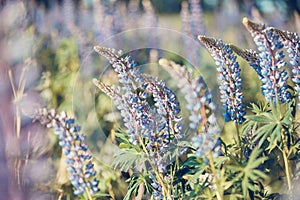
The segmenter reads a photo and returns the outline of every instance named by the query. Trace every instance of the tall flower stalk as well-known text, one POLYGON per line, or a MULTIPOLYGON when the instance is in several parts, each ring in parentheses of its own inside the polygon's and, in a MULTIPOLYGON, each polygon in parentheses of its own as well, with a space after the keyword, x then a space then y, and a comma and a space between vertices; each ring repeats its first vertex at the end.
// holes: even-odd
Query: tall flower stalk
POLYGON ((187 102, 187 108, 189 111, 189 127, 191 131, 194 135, 192 141, 193 145, 196 150, 195 155, 198 157, 203 157, 207 156, 208 152, 213 149, 216 144, 219 135, 221 131, 220 127, 218 126, 217 119, 214 113, 216 109, 216 105, 212 100, 212 95, 208 89, 206 84, 201 76, 198 76, 192 79, 192 72, 187 70, 186 71, 186 67, 175 63, 175 62, 164 59, 160 59, 159 64, 167 71, 168 71, 174 80, 178 80, 178 86, 181 90, 187 102))
POLYGON ((245 107, 242 101, 244 97, 242 93, 242 81, 240 75, 241 71, 235 55, 233 55, 233 51, 228 44, 224 44, 222 40, 216 40, 216 39, 203 36, 199 36, 198 38, 206 47, 211 54, 214 59, 217 66, 218 66, 217 71, 218 69, 219 74, 218 78, 220 82, 220 86, 219 87, 221 95, 221 101, 223 104, 223 106, 225 121, 233 121, 240 124, 244 123, 245 107))
MULTIPOLYGON (((235 47, 235 52, 248 61, 251 66, 255 65, 254 69, 258 72, 259 77, 262 83, 261 89, 268 102, 271 102, 271 110, 276 118, 275 124, 278 124, 278 128, 274 130, 270 138, 271 140, 268 148, 272 149, 275 147, 269 147, 279 140, 281 143, 279 148, 282 153, 286 177, 289 191, 292 189, 292 171, 290 170, 291 166, 289 157, 291 151, 290 147, 293 142, 289 138, 293 137, 288 128, 282 126, 291 126, 292 123, 282 122, 292 113, 291 108, 286 111, 286 116, 280 112, 281 109, 277 102, 285 103, 289 103, 293 97, 288 89, 289 87, 287 83, 288 78, 288 74, 286 70, 286 61, 288 59, 293 68, 291 70, 293 74, 292 81, 293 83, 294 81, 296 94, 299 95, 299 84, 300 80, 299 75, 299 39, 298 34, 280 30, 273 27, 268 27, 263 24, 254 23, 245 17, 242 22, 251 34, 258 48, 259 54, 252 53, 247 50, 241 50, 235 47), (287 53, 289 54, 289 58, 285 58, 283 47, 287 48, 287 53)), ((257 140, 260 137, 256 137, 257 140)))
POLYGON ((284 45, 272 27, 267 27, 263 24, 258 24, 251 21, 244 17, 243 23, 248 30, 251 34, 258 48, 259 53, 258 54, 259 58, 260 72, 258 72, 260 79, 262 82, 262 87, 261 85, 262 92, 268 102, 275 104, 277 101, 281 101, 282 103, 291 101, 290 94, 287 89, 288 87, 287 85, 288 73, 282 68, 285 67, 286 63, 283 58, 285 56, 282 50, 284 45))
POLYGON ((292 32, 281 30, 274 28, 274 32, 279 36, 284 46, 284 48, 286 48, 289 55, 289 62, 292 66, 292 75, 293 73, 292 80, 295 85, 294 88, 297 94, 298 98, 298 109, 300 109, 300 67, 299 63, 300 51, 300 39, 298 34, 292 32))
POLYGON ((129 137, 129 142, 133 145, 140 147, 147 157, 147 162, 151 167, 145 170, 154 175, 152 178, 153 196, 157 199, 171 199, 171 190, 172 184, 164 179, 171 173, 167 167, 175 156, 168 153, 174 149, 174 145, 183 137, 182 118, 180 115, 180 106, 175 94, 171 89, 167 87, 164 81, 141 73, 137 67, 136 63, 128 56, 122 57, 121 53, 116 55, 115 50, 97 46, 94 49, 101 55, 107 58, 112 65, 112 67, 118 76, 121 87, 116 87, 103 83, 96 79, 93 80, 94 84, 103 92, 110 96, 117 106, 121 113, 127 133, 129 137))
POLYGON ((96 178, 96 171, 92 160, 92 156, 88 149, 88 147, 85 143, 85 136, 80 133, 81 127, 75 124, 75 120, 67 116, 65 112, 58 113, 53 109, 48 110, 44 108, 37 111, 34 120, 37 120, 48 128, 54 128, 54 134, 59 138, 59 144, 62 148, 62 153, 66 156, 67 170, 69 174, 69 179, 74 188, 74 195, 82 195, 85 193, 88 197, 89 200, 93 200, 92 195, 100 191, 98 187, 99 182, 96 178))

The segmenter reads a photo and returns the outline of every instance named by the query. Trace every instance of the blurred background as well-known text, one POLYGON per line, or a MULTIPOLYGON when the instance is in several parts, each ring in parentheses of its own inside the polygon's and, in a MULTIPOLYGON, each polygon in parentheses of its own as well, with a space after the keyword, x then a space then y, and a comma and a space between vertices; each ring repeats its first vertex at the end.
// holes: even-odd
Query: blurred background
MULTIPOLYGON (((117 199, 122 199, 126 193, 128 173, 121 172, 111 167, 112 156, 117 148, 114 133, 122 127, 119 115, 110 99, 104 94, 96 90, 92 83, 92 78, 99 78, 106 83, 117 84, 117 78, 109 67, 108 62, 93 51, 93 46, 100 45, 123 50, 125 54, 129 54, 136 60, 143 71, 164 79, 173 90, 177 91, 176 82, 156 64, 159 58, 164 57, 185 65, 194 70, 195 75, 202 75, 213 92, 217 95, 217 85, 216 68, 212 58, 196 39, 199 34, 220 38, 225 42, 235 44, 242 48, 255 48, 250 35, 243 26, 241 20, 245 16, 257 22, 262 22, 275 27, 299 33, 300 27, 300 0, 190 0, 186 1, 176 0, 125 0, 64 0, 10 1, 0 0, 0 7, 0 174, 0 189, 1 199, 73 199, 71 186, 68 181, 60 148, 57 143, 57 139, 51 132, 32 122, 31 117, 35 110, 41 107, 56 108, 60 111, 64 110, 70 115, 75 117, 87 136, 87 142, 96 160, 99 173, 100 189, 117 199)), ((240 60, 243 79, 243 88, 246 92, 244 101, 247 106, 253 101, 265 101, 260 93, 259 82, 254 70, 240 60)), ((184 108, 185 103, 182 94, 178 93, 178 98, 184 108)), ((224 135, 230 132, 230 126, 224 129, 224 135)), ((183 117, 188 114, 183 108, 183 117)))

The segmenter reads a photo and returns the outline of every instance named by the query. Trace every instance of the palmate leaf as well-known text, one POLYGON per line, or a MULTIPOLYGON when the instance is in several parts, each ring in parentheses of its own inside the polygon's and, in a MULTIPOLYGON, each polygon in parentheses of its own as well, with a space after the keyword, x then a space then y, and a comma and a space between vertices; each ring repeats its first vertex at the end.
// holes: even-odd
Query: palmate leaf
POLYGON ((249 133, 253 132, 258 129, 259 123, 266 123, 270 121, 264 116, 262 115, 261 117, 261 114, 266 112, 267 111, 266 106, 268 105, 262 106, 264 105, 257 105, 253 103, 251 104, 252 110, 252 112, 256 114, 252 116, 251 115, 245 116, 246 120, 243 125, 242 127, 242 131, 245 136, 249 135, 249 133))
POLYGON ((271 123, 273 124, 268 124, 263 126, 258 129, 255 133, 254 141, 259 141, 258 144, 259 147, 261 147, 261 146, 273 132, 276 128, 277 124, 275 124, 271 123))
POLYGON ((238 183, 236 184, 241 183, 241 185, 244 197, 248 197, 249 191, 249 190, 254 191, 256 190, 256 185, 258 180, 263 179, 265 180, 269 178, 268 177, 267 175, 258 169, 258 167, 264 163, 268 158, 266 157, 259 157, 262 151, 257 147, 253 149, 253 150, 246 165, 242 165, 238 166, 234 165, 228 166, 228 169, 232 170, 234 174, 236 174, 235 178, 232 180, 233 184, 238 183))
POLYGON ((268 140, 268 144, 265 149, 271 151, 279 145, 282 139, 282 135, 286 127, 292 125, 292 110, 290 106, 286 106, 285 109, 278 104, 270 104, 271 110, 263 112, 257 112, 257 114, 253 116, 246 116, 247 121, 246 126, 243 130, 250 130, 251 126, 255 127, 259 127, 254 133, 254 142, 258 142, 258 146, 260 147, 268 140))
POLYGON ((126 181, 128 181, 130 182, 128 186, 128 190, 124 198, 124 200, 128 200, 133 199, 132 197, 137 195, 139 187, 143 184, 145 189, 144 194, 147 193, 151 193, 151 181, 149 177, 142 174, 134 174, 131 178, 126 181))
POLYGON ((259 114, 267 111, 268 104, 262 105, 263 104, 257 105, 255 103, 251 103, 252 108, 252 112, 256 113, 254 114, 259 114))
MULTIPOLYGON (((112 164, 116 169, 117 167, 122 171, 127 171, 134 166, 137 166, 142 163, 145 163, 145 153, 141 151, 140 152, 133 148, 128 149, 129 148, 124 149, 120 149, 114 156, 114 160, 112 164)), ((144 165, 139 165, 142 166, 144 165)))
POLYGON ((273 121, 272 115, 269 113, 261 113, 260 115, 250 116, 245 116, 246 119, 256 122, 265 123, 269 123, 273 121))

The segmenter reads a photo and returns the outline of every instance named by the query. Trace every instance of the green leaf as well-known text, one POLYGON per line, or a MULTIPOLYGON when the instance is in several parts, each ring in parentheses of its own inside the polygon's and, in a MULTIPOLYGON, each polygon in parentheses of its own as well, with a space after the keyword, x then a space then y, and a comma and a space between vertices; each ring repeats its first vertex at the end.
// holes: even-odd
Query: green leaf
POLYGON ((249 190, 253 191, 257 190, 255 185, 259 179, 267 179, 268 177, 266 174, 259 170, 258 169, 259 166, 265 162, 268 158, 266 157, 260 157, 261 153, 262 150, 257 147, 255 148, 254 148, 250 156, 248 161, 245 166, 240 166, 233 165, 226 167, 231 170, 232 170, 235 175, 234 179, 232 180, 233 184, 241 184, 241 186, 244 197, 249 197, 249 190))
POLYGON ((130 148, 130 145, 125 143, 120 143, 119 146, 121 149, 130 148))
POLYGON ((137 177, 131 177, 130 179, 130 183, 128 187, 128 190, 124 198, 124 200, 130 200, 132 196, 136 194, 137 191, 140 184, 137 177))
POLYGON ((264 123, 268 123, 272 122, 272 118, 271 120, 270 117, 266 112, 265 114, 250 116, 245 116, 246 119, 256 122, 264 123))
POLYGON ((145 161, 145 156, 143 152, 139 152, 135 149, 131 149, 133 148, 129 149, 120 149, 114 156, 113 166, 116 168, 116 167, 120 167, 120 170, 123 171, 128 171, 130 168, 139 163, 144 163, 145 161))
POLYGON ((119 142, 127 144, 130 143, 128 138, 127 134, 120 132, 115 132, 115 135, 119 142))
POLYGON ((278 124, 273 131, 270 138, 270 143, 267 149, 267 150, 271 151, 276 147, 278 142, 281 141, 281 136, 282 126, 279 124, 278 124))
POLYGON ((144 175, 140 173, 141 174, 134 174, 129 180, 130 182, 128 186, 128 190, 124 198, 124 200, 128 200, 132 199, 133 196, 136 196, 138 190, 141 184, 144 184, 145 188, 146 189, 144 193, 148 192, 149 194, 151 191, 151 182, 152 182, 148 176, 144 176, 144 175))
POLYGON ((266 140, 275 128, 277 126, 273 124, 268 124, 266 125, 265 125, 259 128, 255 133, 254 141, 259 141, 258 146, 260 147, 266 140))

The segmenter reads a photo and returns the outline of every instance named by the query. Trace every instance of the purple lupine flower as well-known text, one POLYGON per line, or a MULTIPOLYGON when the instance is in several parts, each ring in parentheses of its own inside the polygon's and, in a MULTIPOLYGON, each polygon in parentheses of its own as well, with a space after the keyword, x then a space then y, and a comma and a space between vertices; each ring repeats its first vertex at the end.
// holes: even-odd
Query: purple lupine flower
POLYGON ((289 55, 290 60, 290 64, 293 66, 292 71, 293 75, 292 80, 294 82, 295 86, 296 87, 294 87, 298 95, 298 109, 300 109, 300 67, 299 63, 300 51, 300 39, 298 34, 292 32, 280 30, 274 28, 274 32, 279 36, 284 46, 287 50, 287 52, 289 55))
POLYGON ((62 112, 58 115, 54 109, 48 110, 44 108, 37 111, 34 119, 39 121, 48 128, 54 128, 54 133, 58 136, 59 144, 62 148, 62 152, 66 155, 67 170, 69 174, 69 179, 74 188, 74 195, 80 195, 88 191, 90 194, 94 194, 96 192, 100 192, 98 187, 99 181, 95 178, 96 172, 92 160, 92 156, 89 151, 87 146, 85 143, 85 136, 80 133, 81 127, 75 124, 75 120, 67 116, 65 112, 62 112))
POLYGON ((119 81, 123 86, 116 89, 95 79, 93 80, 95 85, 101 90, 111 97, 120 111, 124 121, 130 141, 134 145, 141 145, 147 156, 150 166, 149 172, 154 172, 162 177, 153 178, 153 187, 155 187, 153 194, 154 199, 162 199, 167 191, 162 189, 164 185, 159 185, 163 182, 157 179, 164 179, 169 176, 167 167, 176 155, 167 153, 175 149, 179 139, 183 137, 182 119, 180 115, 180 106, 175 94, 171 89, 167 87, 164 81, 145 74, 141 74, 137 68, 134 61, 128 56, 124 58, 115 55, 111 49, 96 47, 95 50, 100 54, 105 56, 112 64, 114 71, 119 75, 119 81))
POLYGON ((162 157, 156 158, 158 169, 160 172, 164 172, 166 170, 166 166, 170 163, 164 157, 164 155, 169 148, 171 143, 182 138, 182 118, 179 114, 180 110, 179 102, 176 100, 176 96, 174 92, 170 89, 165 86, 165 82, 161 80, 155 79, 150 79, 149 82, 145 82, 143 86, 144 91, 152 95, 154 103, 155 111, 157 113, 153 113, 156 123, 156 132, 149 137, 149 143, 147 144, 147 148, 151 149, 156 147, 159 143, 159 151, 162 157))
POLYGON ((182 119, 180 115, 180 107, 174 92, 166 86, 164 81, 157 79, 145 74, 141 74, 137 68, 135 62, 128 56, 122 58, 114 54, 114 50, 101 47, 95 47, 95 51, 109 59, 115 72, 119 75, 119 82, 124 86, 115 91, 112 87, 94 79, 94 84, 101 90, 107 94, 113 99, 121 113, 125 125, 131 141, 134 145, 140 143, 141 139, 145 139, 145 146, 149 152, 150 160, 158 167, 158 171, 162 172, 166 172, 166 167, 169 163, 168 157, 165 153, 169 150, 171 144, 177 144, 176 140, 182 139, 182 119), (154 105, 150 104, 149 98, 153 101, 154 105))
POLYGON ((65 0, 64 2, 63 0, 62 7, 62 11, 63 17, 62 17, 64 25, 63 27, 67 28, 71 25, 74 25, 75 23, 75 5, 74 1, 70 0, 65 0))
MULTIPOLYGON (((183 33, 187 35, 182 39, 183 44, 184 54, 186 58, 190 60, 190 62, 196 65, 198 65, 200 62, 200 57, 199 48, 195 48, 194 49, 195 45, 193 45, 195 36, 196 35, 200 34, 202 31, 200 33, 196 31, 195 30, 192 26, 192 23, 196 21, 192 21, 192 16, 189 11, 189 5, 186 1, 182 1, 180 14, 182 27, 181 28, 183 33)), ((203 19, 198 19, 201 20, 203 19)))
POLYGON ((205 156, 208 150, 212 150, 221 131, 217 123, 217 120, 213 112, 215 111, 216 107, 212 100, 212 95, 208 89, 206 84, 201 76, 191 79, 191 71, 185 72, 185 67, 177 64, 171 61, 164 59, 160 59, 159 64, 165 68, 175 80, 179 80, 178 85, 184 95, 187 102, 187 109, 190 111, 189 116, 189 126, 194 135, 192 142, 196 150, 196 156, 200 157, 205 156))
POLYGON ((283 44, 279 39, 279 35, 275 33, 273 28, 270 27, 266 28, 265 25, 255 23, 251 21, 244 17, 243 23, 252 35, 256 44, 258 48, 260 60, 261 74, 260 80, 262 81, 262 87, 261 85, 262 92, 266 99, 274 104, 278 100, 284 103, 290 101, 290 94, 287 90, 288 86, 287 84, 288 74, 285 70, 282 69, 286 64, 284 60, 284 54, 282 50, 283 44))
POLYGON ((221 40, 217 40, 213 38, 209 38, 204 36, 199 36, 199 40, 204 44, 213 57, 218 68, 220 85, 219 87, 221 95, 221 101, 223 104, 223 106, 225 121, 229 121, 231 120, 237 123, 242 123, 246 120, 244 119, 245 111, 245 107, 242 101, 244 97, 242 93, 242 81, 240 75, 240 70, 238 62, 236 60, 236 56, 234 55, 232 50, 228 44, 224 44, 221 40))
POLYGON ((206 31, 205 30, 203 13, 202 8, 200 2, 200 0, 189 0, 189 2, 191 10, 191 22, 192 32, 195 39, 199 34, 205 34, 206 31))
POLYGON ((186 1, 182 1, 181 6, 181 10, 180 14, 181 20, 182 25, 181 26, 182 32, 188 35, 192 35, 191 23, 191 19, 189 11, 189 5, 186 1))
POLYGON ((121 57, 122 55, 122 51, 120 51, 116 54, 114 49, 107 48, 98 46, 95 46, 94 49, 97 53, 105 57, 109 61, 112 66, 114 70, 118 75, 119 81, 123 86, 124 91, 133 90, 137 89, 137 84, 140 84, 143 80, 143 78, 140 73, 137 67, 136 68, 137 64, 135 61, 134 62, 130 56, 126 56, 125 58, 121 57))
POLYGON ((145 137, 150 137, 154 132, 154 121, 149 113, 150 107, 146 100, 142 100, 134 93, 126 93, 129 95, 120 95, 120 89, 116 89, 95 79, 93 81, 96 86, 105 93, 110 96, 117 106, 117 109, 120 110, 124 123, 125 127, 127 128, 127 132, 129 136, 129 140, 134 144, 138 144, 138 137, 141 135, 145 137))
POLYGON ((155 173, 151 173, 149 176, 149 177, 152 181, 151 185, 153 190, 152 193, 153 196, 155 200, 165 199, 164 198, 164 197, 161 184, 156 180, 156 175, 155 173))
MULTIPOLYGON (((143 9, 144 7, 143 20, 143 26, 146 27, 158 27, 158 19, 156 15, 153 7, 151 1, 142 1, 143 9)), ((146 42, 146 47, 151 48, 158 48, 159 44, 159 39, 156 29, 150 29, 152 30, 147 33, 146 42)))
POLYGON ((94 84, 101 90, 110 96, 114 101, 121 112, 130 140, 131 144, 142 146, 148 158, 147 165, 150 167, 149 172, 153 172, 161 177, 152 178, 154 188, 153 195, 154 199, 163 199, 168 191, 164 187, 162 180, 168 177, 168 166, 176 155, 168 153, 176 148, 179 139, 183 137, 182 119, 180 115, 180 106, 175 94, 171 89, 167 87, 164 81, 145 74, 141 74, 137 68, 132 66, 133 61, 129 57, 123 58, 114 55, 113 50, 101 49, 97 48, 99 54, 103 55, 109 59, 115 72, 119 75, 121 74, 125 76, 124 78, 119 76, 119 81, 123 86, 116 89, 94 79, 94 84))
POLYGON ((241 49, 233 45, 230 45, 230 46, 235 53, 240 56, 248 62, 251 67, 255 70, 258 75, 261 80, 263 77, 261 73, 260 59, 258 53, 255 51, 251 49, 241 49))

